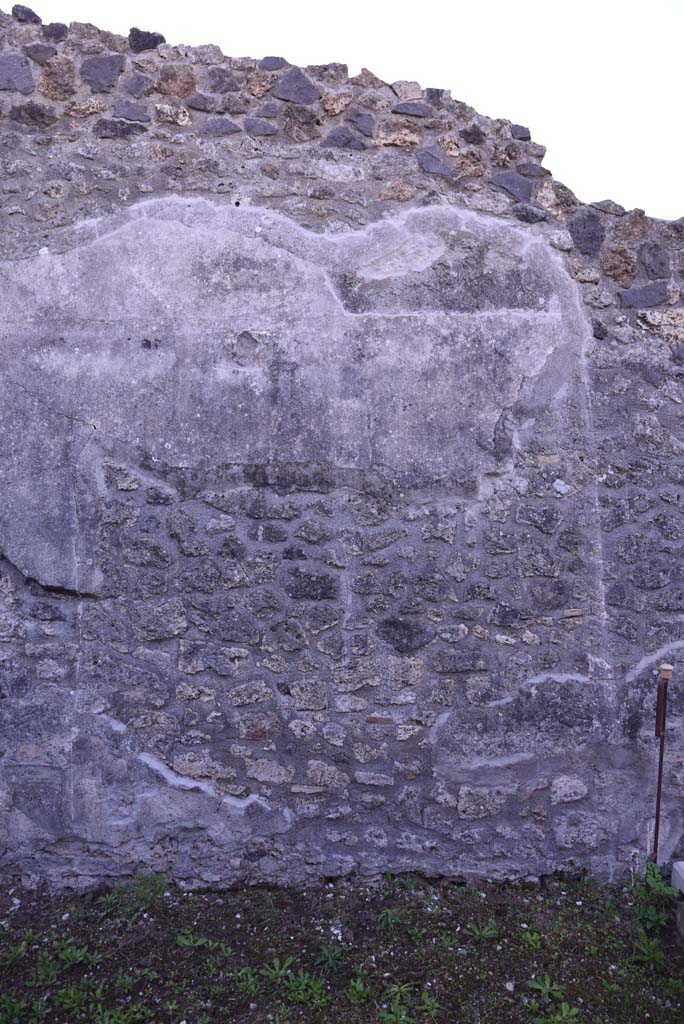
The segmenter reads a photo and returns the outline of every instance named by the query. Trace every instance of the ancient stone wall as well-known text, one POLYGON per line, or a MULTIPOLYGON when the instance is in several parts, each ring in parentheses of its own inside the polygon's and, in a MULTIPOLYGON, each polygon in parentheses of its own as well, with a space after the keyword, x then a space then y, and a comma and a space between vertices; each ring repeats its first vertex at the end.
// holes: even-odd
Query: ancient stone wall
MULTIPOLYGON (((187 882, 292 881, 390 869, 456 876, 527 876, 580 867, 612 878, 643 862, 651 841, 655 779, 653 668, 684 649, 684 221, 659 222, 610 202, 583 205, 542 167, 543 150, 520 125, 486 119, 445 92, 329 65, 298 69, 279 58, 229 59, 216 46, 174 47, 135 29, 128 39, 85 25, 45 25, 25 7, 0 16, 1 301, 0 508, 0 863, 5 871, 67 884, 154 867, 187 882)), ((676 670, 671 695, 663 856, 684 852, 684 674, 676 670)))

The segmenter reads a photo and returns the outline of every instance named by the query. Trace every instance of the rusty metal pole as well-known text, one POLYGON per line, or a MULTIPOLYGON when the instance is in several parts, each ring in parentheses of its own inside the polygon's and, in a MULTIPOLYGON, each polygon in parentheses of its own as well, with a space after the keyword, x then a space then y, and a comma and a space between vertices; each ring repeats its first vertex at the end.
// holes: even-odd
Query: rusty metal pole
POLYGON ((673 672, 673 666, 664 662, 660 667, 660 672, 657 691, 655 734, 656 738, 660 738, 659 763, 656 799, 656 806, 653 851, 649 859, 657 864, 658 860, 658 854, 661 806, 665 743, 667 707, 668 684, 673 672))

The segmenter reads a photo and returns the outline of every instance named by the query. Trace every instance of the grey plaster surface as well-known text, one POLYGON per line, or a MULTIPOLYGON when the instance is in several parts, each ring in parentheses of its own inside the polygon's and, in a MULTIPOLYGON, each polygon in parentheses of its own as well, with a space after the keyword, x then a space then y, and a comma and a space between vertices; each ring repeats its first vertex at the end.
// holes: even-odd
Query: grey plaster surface
POLYGON ((84 224, 35 256, 3 265, 0 279, 5 300, 2 432, 9 442, 0 465, 6 502, 0 534, 2 548, 24 573, 44 584, 88 591, 97 589, 99 574, 93 517, 79 518, 79 501, 97 505, 98 473, 93 454, 123 449, 132 458, 210 473, 213 467, 263 466, 276 462, 318 467, 336 484, 374 472, 392 486, 476 497, 493 477, 510 471, 513 446, 541 420, 544 430, 562 430, 565 415, 583 422, 580 366, 587 321, 558 256, 541 238, 478 214, 448 209, 411 210, 360 230, 331 235, 303 230, 285 216, 213 202, 174 198, 146 201, 115 217, 84 224))

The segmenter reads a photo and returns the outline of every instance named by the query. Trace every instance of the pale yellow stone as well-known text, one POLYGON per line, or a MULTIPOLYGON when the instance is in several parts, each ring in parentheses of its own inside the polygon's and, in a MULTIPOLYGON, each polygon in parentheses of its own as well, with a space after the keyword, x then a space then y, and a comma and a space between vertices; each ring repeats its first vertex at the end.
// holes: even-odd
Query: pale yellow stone
POLYGON ((644 310, 639 312, 637 318, 640 325, 647 330, 670 344, 684 344, 684 309, 667 309, 665 310, 644 310))
POLYGON ((189 112, 185 107, 179 105, 169 104, 155 104, 158 121, 174 124, 180 126, 184 126, 189 124, 191 120, 189 112))
POLYGON ((402 148, 409 149, 420 144, 422 137, 421 129, 416 125, 403 121, 385 120, 378 127, 376 139, 380 146, 396 146, 402 148))
POLYGON ((325 113, 329 116, 337 116, 349 106, 353 98, 351 92, 341 92, 339 93, 332 93, 324 95, 321 100, 321 105, 325 113))
POLYGON ((387 184, 380 194, 379 199, 382 201, 394 200, 400 202, 406 202, 411 200, 415 194, 415 189, 402 182, 398 179, 387 184))
POLYGON ((106 110, 106 104, 102 101, 94 97, 91 97, 83 101, 75 101, 69 104, 66 109, 66 114, 71 117, 83 118, 102 113, 106 110))
POLYGON ((259 71, 255 71, 247 77, 246 83, 247 91, 256 98, 260 99, 271 90, 278 80, 278 76, 273 72, 259 71))

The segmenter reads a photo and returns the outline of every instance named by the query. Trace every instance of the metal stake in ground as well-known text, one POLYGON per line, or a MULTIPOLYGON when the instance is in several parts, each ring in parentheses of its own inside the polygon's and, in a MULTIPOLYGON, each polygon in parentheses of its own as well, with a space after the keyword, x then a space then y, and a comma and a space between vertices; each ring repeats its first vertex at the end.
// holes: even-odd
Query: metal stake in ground
POLYGON ((658 851, 664 758, 666 726, 668 684, 673 672, 673 666, 664 662, 660 667, 660 675, 657 690, 655 736, 660 739, 659 762, 656 801, 656 807, 653 851, 649 859, 657 864, 658 860, 658 851))

